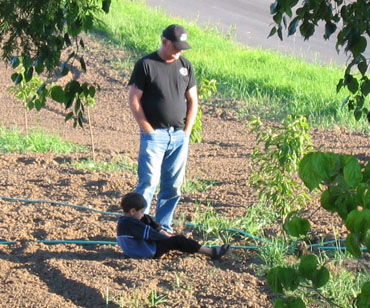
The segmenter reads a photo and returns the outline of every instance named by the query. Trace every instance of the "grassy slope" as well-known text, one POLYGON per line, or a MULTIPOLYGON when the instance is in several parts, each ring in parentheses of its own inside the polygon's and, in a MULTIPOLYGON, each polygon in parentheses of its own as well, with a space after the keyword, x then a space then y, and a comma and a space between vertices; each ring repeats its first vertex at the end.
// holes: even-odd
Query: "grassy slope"
POLYGON ((337 124, 359 129, 366 127, 364 122, 359 123, 353 120, 346 110, 341 108, 342 102, 348 94, 343 91, 336 93, 336 85, 343 74, 342 68, 310 64, 300 59, 282 55, 276 52, 248 48, 236 43, 212 29, 201 29, 195 23, 166 15, 158 9, 150 9, 141 2, 120 0, 112 2, 112 6, 109 14, 101 17, 106 25, 98 27, 107 34, 111 41, 133 52, 135 60, 142 55, 157 49, 160 43, 159 37, 161 32, 169 23, 182 23, 189 31, 189 41, 193 48, 184 54, 194 65, 198 79, 216 79, 220 95, 225 98, 232 98, 245 101, 245 108, 240 112, 245 116, 256 114, 268 119, 279 120, 287 114, 303 114, 307 116, 311 124, 327 127, 337 124))

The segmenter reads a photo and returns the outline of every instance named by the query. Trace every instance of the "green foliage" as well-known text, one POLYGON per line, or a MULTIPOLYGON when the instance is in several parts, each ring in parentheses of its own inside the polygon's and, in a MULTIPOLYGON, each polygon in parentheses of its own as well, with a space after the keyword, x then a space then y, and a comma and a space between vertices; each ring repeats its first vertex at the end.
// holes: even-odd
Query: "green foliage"
POLYGON ((109 162, 102 162, 94 161, 90 159, 86 159, 76 162, 72 163, 73 168, 92 170, 98 171, 113 172, 127 172, 127 171, 135 173, 137 170, 137 165, 129 160, 130 159, 122 159, 124 158, 109 162))
POLYGON ((156 289, 154 288, 153 288, 150 293, 148 298, 148 302, 150 307, 156 307, 161 304, 163 304, 167 302, 167 298, 166 295, 162 294, 158 294, 156 289))
POLYGON ((183 186, 181 188, 182 192, 185 193, 201 192, 206 191, 211 189, 215 182, 214 180, 208 180, 196 179, 192 180, 186 179, 184 182, 183 186))
POLYGON ((75 145, 70 142, 66 141, 62 141, 59 136, 45 134, 45 132, 41 130, 33 130, 28 134, 22 134, 16 129, 9 130, 4 128, 0 127, 0 152, 5 153, 13 153, 36 152, 42 153, 49 152, 54 152, 58 154, 67 154, 71 152, 85 150, 82 146, 75 145))
POLYGON ((305 187, 295 179, 295 174, 298 170, 298 163, 303 157, 312 147, 309 132, 309 126, 304 116, 301 116, 296 118, 289 115, 284 120, 281 127, 268 126, 262 123, 259 118, 254 118, 248 123, 248 127, 251 127, 251 132, 255 132, 257 144, 252 154, 251 161, 254 170, 250 178, 250 183, 256 187, 259 192, 259 197, 275 207, 282 215, 286 215, 288 212, 302 208, 306 206, 306 202, 311 199, 303 189, 305 187))
POLYGON ((363 120, 357 122, 346 108, 341 108, 341 104, 347 95, 346 90, 336 93, 335 88, 338 81, 342 75, 342 69, 331 65, 327 66, 317 63, 308 63, 302 59, 289 56, 266 50, 245 48, 219 33, 216 29, 202 29, 192 22, 164 14, 161 10, 148 8, 142 1, 112 1, 111 13, 102 15, 104 25, 97 28, 107 35, 107 39, 125 50, 135 61, 139 57, 158 48, 160 32, 169 24, 180 23, 187 28, 192 49, 185 52, 184 56, 192 62, 198 79, 217 79, 218 96, 229 101, 238 101, 235 105, 242 117, 247 118, 253 115, 257 115, 262 118, 275 121, 280 121, 288 114, 306 116, 311 125, 326 127, 336 125, 362 130, 368 130, 367 121, 363 120))
POLYGON ((16 98, 22 102, 23 106, 27 109, 31 109, 36 108, 39 112, 44 105, 44 99, 41 100, 37 99, 35 100, 34 98, 38 89, 42 86, 43 82, 39 78, 37 75, 32 76, 28 81, 25 77, 25 68, 21 65, 20 65, 17 73, 14 73, 12 79, 22 75, 19 81, 15 83, 15 85, 9 87, 9 91, 14 94, 16 98), (18 75, 15 77, 14 74, 18 75))
POLYGON ((202 208, 202 209, 198 206, 195 211, 194 218, 193 216, 192 222, 195 226, 198 231, 201 232, 203 240, 208 244, 214 244, 229 243, 232 238, 231 232, 227 230, 235 226, 233 221, 228 220, 223 216, 217 215, 214 208, 209 205, 206 209, 202 208))
MULTIPOLYGON (((2 26, 0 28, 0 40, 2 48, 2 58, 9 63, 14 69, 22 64, 24 71, 12 74, 12 79, 16 86, 22 82, 27 83, 31 81, 34 73, 41 74, 46 71, 50 73, 59 67, 61 60, 60 73, 64 77, 71 71, 74 61, 78 62, 81 70, 86 72, 86 64, 83 57, 78 52, 85 47, 84 41, 78 37, 82 32, 91 30, 94 24, 99 22, 97 17, 100 12, 108 12, 111 0, 74 0, 70 1, 58 0, 53 1, 45 0, 29 1, 17 0, 11 1, 5 0, 0 7, 0 18, 2 26), (68 48, 70 52, 67 58, 62 60, 62 51, 68 48)), ((73 79, 64 86, 52 86, 50 90, 45 83, 38 88, 34 95, 28 103, 29 107, 35 106, 38 110, 45 106, 46 100, 50 92, 50 97, 56 101, 64 104, 66 109, 71 109, 65 119, 74 119, 74 125, 83 125, 84 104, 82 97, 94 97, 96 88, 85 83, 81 85, 77 80, 73 79)))
POLYGON ((324 1, 309 0, 296 7, 298 0, 275 0, 270 9, 271 14, 276 25, 271 29, 270 36, 277 34, 282 41, 283 38, 282 33, 283 27, 288 30, 288 35, 295 35, 298 26, 301 35, 307 40, 313 35, 317 26, 323 22, 325 25, 325 30, 324 39, 328 39, 339 29, 336 39, 336 48, 338 52, 341 46, 349 56, 349 60, 342 79, 340 79, 337 88, 337 92, 344 86, 350 91, 350 94, 344 102, 357 120, 364 116, 370 121, 370 112, 365 104, 370 91, 370 81, 368 75, 366 74, 369 70, 370 59, 366 57, 367 44, 370 36, 369 25, 370 5, 368 0, 358 0, 346 2, 342 0, 324 1), (286 20, 292 18, 289 24, 286 20))
POLYGON ((307 154, 302 160, 299 166, 299 173, 301 178, 307 187, 312 190, 320 187, 324 190, 321 197, 321 203, 322 207, 331 212, 338 214, 345 224, 350 233, 347 238, 346 243, 347 248, 350 253, 357 257, 361 257, 361 243, 369 248, 370 224, 370 187, 369 168, 368 164, 361 164, 354 156, 330 153, 316 152, 307 154))
POLYGON ((310 229, 310 224, 308 220, 300 217, 296 216, 296 212, 290 212, 286 218, 283 227, 286 232, 290 235, 295 237, 299 237, 303 235, 306 235, 310 229))
MULTIPOLYGON (((329 280, 329 272, 325 266, 320 266, 316 256, 314 255, 306 255, 301 258, 300 263, 295 266, 284 266, 286 267, 279 266, 272 268, 267 275, 267 282, 270 288, 277 294, 285 295, 287 292, 296 290, 301 286, 302 282, 308 283, 316 290, 326 285, 329 280)), ((277 300, 274 307, 306 307, 303 301, 297 297, 286 296, 278 300, 277 300), (295 303, 299 306, 294 306, 295 303)))
POLYGON ((202 135, 201 137, 202 129, 202 117, 203 113, 202 106, 200 105, 208 100, 217 93, 216 81, 215 79, 209 80, 203 78, 200 83, 198 89, 199 106, 195 122, 191 132, 190 141, 192 143, 201 143, 202 141, 202 135))
POLYGON ((370 281, 368 281, 362 286, 361 293, 357 296, 356 301, 356 307, 359 308, 369 308, 370 306, 370 281))

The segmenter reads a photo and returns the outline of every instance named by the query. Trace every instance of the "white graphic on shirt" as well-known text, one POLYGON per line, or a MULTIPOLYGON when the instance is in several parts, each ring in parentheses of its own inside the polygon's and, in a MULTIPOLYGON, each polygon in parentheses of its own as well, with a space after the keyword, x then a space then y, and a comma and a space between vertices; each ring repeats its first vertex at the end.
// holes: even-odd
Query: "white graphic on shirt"
POLYGON ((188 69, 184 67, 181 67, 179 71, 181 75, 186 76, 188 75, 188 69))

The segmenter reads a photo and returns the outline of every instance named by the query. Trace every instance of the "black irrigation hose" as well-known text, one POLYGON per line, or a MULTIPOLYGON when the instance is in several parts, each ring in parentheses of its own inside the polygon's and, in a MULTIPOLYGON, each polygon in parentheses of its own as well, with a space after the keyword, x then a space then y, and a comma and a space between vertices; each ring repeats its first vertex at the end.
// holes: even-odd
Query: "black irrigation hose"
MULTIPOLYGON (((97 210, 90 207, 86 207, 78 205, 74 205, 66 203, 50 201, 42 200, 31 200, 15 198, 11 198, 3 196, 0 196, 0 198, 6 201, 17 202, 21 202, 33 204, 42 203, 40 204, 47 203, 54 205, 58 205, 71 207, 79 210, 83 210, 95 212, 100 214, 105 215, 121 216, 121 213, 113 212, 109 212, 97 210)), ((72 240, 40 240, 36 243, 42 243, 51 245, 54 244, 68 244, 91 245, 117 245, 117 242, 108 241, 72 240)), ((344 241, 344 238, 337 241, 333 240, 324 242, 320 244, 311 244, 307 246, 311 248, 316 248, 322 250, 338 250, 345 251, 347 247, 338 245, 334 246, 322 246, 325 244, 330 244, 344 241)), ((264 239, 242 231, 234 229, 225 229, 225 231, 233 232, 260 242, 267 243, 264 239)), ((255 250, 261 249, 259 246, 231 246, 230 248, 236 249, 255 250)), ((9 245, 16 244, 16 241, 0 241, 0 245, 9 245)), ((198 227, 199 225, 188 223, 184 224, 191 227, 198 227)), ((367 251, 367 247, 362 247, 361 250, 363 251, 367 251)))

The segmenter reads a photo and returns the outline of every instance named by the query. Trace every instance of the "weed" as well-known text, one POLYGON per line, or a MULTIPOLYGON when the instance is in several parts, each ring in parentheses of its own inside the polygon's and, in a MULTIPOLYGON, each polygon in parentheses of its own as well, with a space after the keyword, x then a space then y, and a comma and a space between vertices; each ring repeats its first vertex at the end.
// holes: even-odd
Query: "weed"
POLYGON ((33 152, 44 153, 49 152, 53 152, 59 154, 67 154, 73 152, 86 150, 86 148, 82 146, 76 145, 68 141, 63 141, 60 137, 56 135, 46 134, 44 130, 38 129, 34 129, 30 130, 29 134, 23 134, 19 132, 16 128, 11 129, 7 129, 3 127, 0 127, 0 152, 7 153, 11 152, 16 153, 33 152))
POLYGON ((137 165, 127 158, 123 158, 116 161, 108 162, 103 162, 95 161, 95 162, 89 158, 76 162, 72 163, 72 167, 79 169, 83 169, 99 171, 112 172, 136 172, 137 168, 137 165))
POLYGON ((158 294, 156 288, 152 288, 148 298, 148 302, 151 308, 152 307, 156 307, 161 304, 163 304, 167 302, 167 298, 166 295, 162 294, 158 294))
POLYGON ((182 187, 182 192, 185 193, 201 192, 206 191, 212 188, 212 187, 215 183, 215 181, 213 180, 206 180, 196 179, 192 180, 186 179, 182 187))

